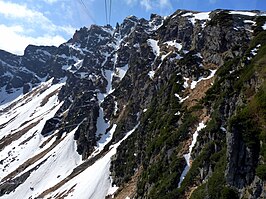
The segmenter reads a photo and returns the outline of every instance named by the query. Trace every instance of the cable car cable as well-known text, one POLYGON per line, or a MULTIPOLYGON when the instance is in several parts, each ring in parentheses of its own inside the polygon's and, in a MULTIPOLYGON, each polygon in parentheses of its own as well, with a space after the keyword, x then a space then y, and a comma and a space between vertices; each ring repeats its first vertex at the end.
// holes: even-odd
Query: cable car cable
POLYGON ((109 11, 109 25, 111 22, 111 16, 112 7, 111 3, 112 5, 112 0, 110 0, 109 11))
POLYGON ((84 10, 88 16, 92 21, 95 25, 96 23, 96 21, 95 20, 90 13, 90 12, 83 0, 79 0, 79 3, 83 6, 84 10))

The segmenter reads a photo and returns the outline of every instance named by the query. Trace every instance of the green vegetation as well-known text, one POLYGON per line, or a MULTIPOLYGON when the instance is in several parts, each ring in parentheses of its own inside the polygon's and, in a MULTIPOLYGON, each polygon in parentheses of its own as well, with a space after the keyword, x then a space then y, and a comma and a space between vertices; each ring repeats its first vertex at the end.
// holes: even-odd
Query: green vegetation
POLYGON ((237 74, 233 73, 232 73, 234 68, 239 64, 241 58, 237 57, 233 59, 226 62, 223 66, 219 68, 217 72, 216 71, 217 78, 213 85, 206 93, 206 94, 205 98, 202 99, 202 103, 205 105, 210 106, 214 102, 217 104, 213 107, 217 107, 220 103, 221 104, 225 97, 225 96, 229 96, 234 93, 232 93, 232 88, 224 87, 222 86, 226 80, 231 86, 231 83, 237 78, 237 74))
POLYGON ((162 88, 157 96, 153 101, 151 106, 147 111, 141 123, 145 125, 147 142, 145 149, 145 159, 143 165, 144 170, 138 183, 138 195, 141 196, 147 192, 147 185, 152 186, 149 190, 148 198, 156 198, 169 199, 177 197, 180 193, 177 187, 180 179, 180 176, 185 166, 185 162, 184 158, 177 155, 181 148, 180 142, 188 139, 188 134, 198 121, 195 113, 203 107, 201 106, 195 106, 190 110, 182 109, 181 105, 175 95, 176 93, 180 93, 182 88, 181 84, 175 82, 182 82, 182 79, 174 73, 170 79, 169 84, 162 88), (183 118, 179 118, 181 114, 183 118), (180 112, 180 115, 175 113, 180 112))
POLYGON ((260 178, 265 181, 266 179, 266 164, 261 164, 260 166, 259 164, 256 170, 256 175, 260 178))
POLYGON ((223 187, 222 191, 221 192, 221 199, 237 199, 239 198, 237 193, 236 192, 236 191, 231 188, 227 187, 223 187))
MULTIPOLYGON (((256 170, 256 175, 265 181, 266 175, 266 128, 266 83, 265 85, 266 63, 266 34, 265 31, 257 34, 257 35, 251 43, 244 58, 237 58, 227 61, 217 72, 217 78, 212 88, 208 90, 205 97, 201 102, 201 103, 214 109, 209 122, 204 131, 209 132, 219 132, 220 122, 222 116, 220 114, 220 109, 226 99, 230 99, 234 95, 243 93, 243 99, 244 105, 238 108, 235 116, 232 117, 230 121, 229 130, 231 133, 238 132, 246 145, 251 149, 252 153, 257 154, 256 157, 260 154, 261 156, 260 161, 256 170), (236 69, 238 65, 249 56, 251 50, 255 48, 259 43, 261 46, 257 54, 249 63, 245 63, 244 67, 237 70, 236 69), (257 92, 254 87, 246 87, 251 80, 258 78, 262 80, 260 88, 257 92)), ((226 185, 224 173, 225 169, 225 150, 221 150, 221 151, 210 156, 209 166, 215 164, 211 177, 194 191, 191 198, 197 199, 202 198, 238 198, 238 195, 236 191, 226 185)), ((198 163, 210 145, 206 145, 199 156, 194 160, 193 165, 182 185, 183 188, 193 184, 190 182, 197 177, 197 169, 200 165, 198 163)), ((203 131, 198 138, 198 142, 206 142, 206 137, 203 131)))
POLYGON ((233 15, 229 14, 228 11, 222 11, 218 13, 211 19, 212 20, 208 22, 209 25, 214 26, 218 25, 225 26, 231 26, 233 22, 233 15))
MULTIPOLYGON (((259 32, 255 38, 251 43, 251 48, 250 46, 249 51, 255 47, 259 44, 262 46, 259 49, 258 54, 253 58, 251 62, 248 66, 241 70, 241 74, 242 74, 236 83, 235 87, 242 90, 249 99, 247 104, 243 106, 238 108, 237 113, 230 121, 230 127, 231 131, 237 131, 245 143, 251 150, 255 154, 260 157, 258 161, 258 165, 256 169, 256 175, 262 179, 262 180, 266 180, 266 114, 266 84, 265 80, 266 70, 266 56, 265 58, 266 50, 266 34, 264 30, 263 32, 259 32), (249 82, 252 77, 253 79, 255 74, 259 80, 260 78, 262 82, 260 87, 255 94, 255 89, 251 92, 251 89, 244 90, 243 86, 245 82, 249 82)), ((261 21, 265 22, 265 18, 261 19, 261 21)))
MULTIPOLYGON (((216 73, 217 77, 213 85, 207 92, 205 97, 197 104, 188 110, 180 105, 174 94, 182 92, 182 78, 174 73, 169 80, 160 90, 141 120, 141 127, 139 131, 127 139, 124 144, 127 146, 123 149, 119 149, 122 155, 118 155, 117 160, 119 162, 117 171, 127 182, 134 173, 134 169, 141 165, 143 170, 138 180, 137 189, 137 195, 141 197, 167 199, 178 198, 189 192, 191 187, 198 186, 190 198, 197 199, 208 198, 212 199, 216 198, 229 199, 239 198, 236 190, 226 184, 225 172, 227 163, 226 150, 226 138, 225 133, 221 128, 222 124, 231 133, 239 133, 241 141, 255 154, 256 175, 265 181, 266 175, 266 85, 264 80, 266 73, 266 31, 262 31, 256 35, 249 47, 236 47, 236 51, 239 48, 247 52, 245 54, 227 61, 216 73), (188 135, 199 121, 198 116, 203 109, 210 111, 210 118, 206 126, 199 134, 197 141, 197 146, 194 154, 196 158, 193 160, 193 164, 182 183, 180 188, 177 187, 181 174, 186 164, 184 158, 179 154, 182 149, 183 141, 188 139, 188 135), (250 51, 255 48, 258 44, 261 44, 257 55, 250 60, 246 59, 250 55, 250 51), (131 151, 138 151, 137 157, 133 156, 131 151), (233 115, 229 121, 228 115, 233 115), (178 112, 182 114, 175 114, 178 112)), ((222 24, 233 23, 232 16, 225 11, 223 15, 229 18, 218 17, 213 19, 210 23, 222 24)), ((192 53, 187 55, 177 64, 197 64, 192 53)))
POLYGON ((236 133, 236 130, 239 134, 240 132, 241 137, 246 144, 250 149, 258 150, 259 144, 259 134, 260 130, 258 126, 256 121, 254 121, 253 116, 248 108, 244 108, 243 110, 238 112, 238 114, 231 119, 230 124, 230 128, 231 132, 236 133))
MULTIPOLYGON (((226 164, 226 161, 225 150, 223 150, 221 151, 214 156, 216 156, 214 159, 217 161, 212 163, 216 164, 214 166, 214 171, 210 178, 209 177, 208 182, 202 185, 195 191, 193 193, 191 198, 193 199, 201 197, 199 198, 221 198, 225 188, 225 179, 224 172, 226 164)), ((213 155, 208 156, 212 158, 209 159, 212 159, 213 155)))
POLYGON ((257 16, 256 23, 257 24, 256 27, 254 29, 254 34, 256 35, 263 31, 262 25, 263 26, 265 24, 266 20, 266 16, 259 16, 258 18, 257 16))

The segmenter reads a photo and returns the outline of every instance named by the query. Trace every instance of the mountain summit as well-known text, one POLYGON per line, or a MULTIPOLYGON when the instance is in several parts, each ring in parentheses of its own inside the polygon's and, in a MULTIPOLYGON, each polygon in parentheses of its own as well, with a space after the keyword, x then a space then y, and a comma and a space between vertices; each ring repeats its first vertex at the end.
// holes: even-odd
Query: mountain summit
POLYGON ((219 198, 266 198, 266 82, 266 13, 259 11, 243 11, 217 10, 210 12, 199 12, 184 10, 178 10, 170 16, 164 17, 154 14, 148 20, 130 16, 115 27, 93 25, 88 28, 84 27, 77 31, 69 41, 57 47, 28 45, 23 56, 17 56, 0 50, 0 198, 82 198, 86 199, 123 198, 153 198, 159 199, 186 198, 214 199, 219 198))

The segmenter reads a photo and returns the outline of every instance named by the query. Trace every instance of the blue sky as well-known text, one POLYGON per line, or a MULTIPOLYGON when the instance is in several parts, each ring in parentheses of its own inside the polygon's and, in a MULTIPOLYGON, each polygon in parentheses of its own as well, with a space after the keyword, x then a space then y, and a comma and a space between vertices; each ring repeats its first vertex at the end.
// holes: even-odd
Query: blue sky
MULTIPOLYGON (((58 45, 71 38, 75 30, 85 26, 89 26, 93 23, 104 25, 106 24, 105 7, 105 0, 23 0, 0 0, 0 48, 16 54, 23 54, 24 49, 28 44, 43 45, 58 45)), ((149 18, 151 13, 156 13, 162 15, 168 15, 179 9, 185 9, 201 11, 209 11, 219 8, 245 10, 256 9, 266 11, 266 0, 111 0, 112 3, 111 10, 111 25, 115 25, 117 22, 121 23, 124 18, 129 15, 133 15, 139 17, 149 18)), ((108 4, 110 0, 106 0, 108 4)))

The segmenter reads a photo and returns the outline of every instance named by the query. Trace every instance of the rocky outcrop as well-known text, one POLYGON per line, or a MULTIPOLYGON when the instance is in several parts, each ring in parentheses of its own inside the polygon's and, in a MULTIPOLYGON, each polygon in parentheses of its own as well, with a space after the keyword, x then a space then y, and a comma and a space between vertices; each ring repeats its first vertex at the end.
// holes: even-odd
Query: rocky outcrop
MULTIPOLYGON (((41 132, 48 141, 52 134, 58 142, 73 131, 77 154, 81 155, 84 162, 82 172, 86 169, 86 164, 90 166, 110 151, 109 146, 122 140, 129 131, 136 130, 118 146, 117 153, 112 157, 111 170, 113 184, 121 187, 113 196, 118 196, 131 186, 130 197, 139 198, 257 198, 265 196, 265 175, 264 171, 265 161, 265 114, 260 107, 264 107, 265 89, 265 32, 261 27, 266 20, 259 11, 246 12, 232 12, 228 10, 217 10, 205 13, 183 10, 178 10, 166 18, 153 14, 149 20, 130 16, 115 27, 93 25, 88 28, 84 27, 77 31, 71 39, 58 47, 28 46, 23 56, 16 56, 3 51, 0 52, 0 90, 11 93, 20 88, 25 94, 42 82, 53 77, 53 84, 64 84, 58 95, 61 104, 54 116, 47 120, 41 132), (101 153, 95 150, 107 137, 110 141, 103 146, 101 153), (201 123, 203 128, 197 130, 201 123)), ((20 183, 16 183, 10 189, 9 184, 1 185, 9 192, 15 189, 20 183)), ((80 173, 76 170, 75 176, 80 173)))

